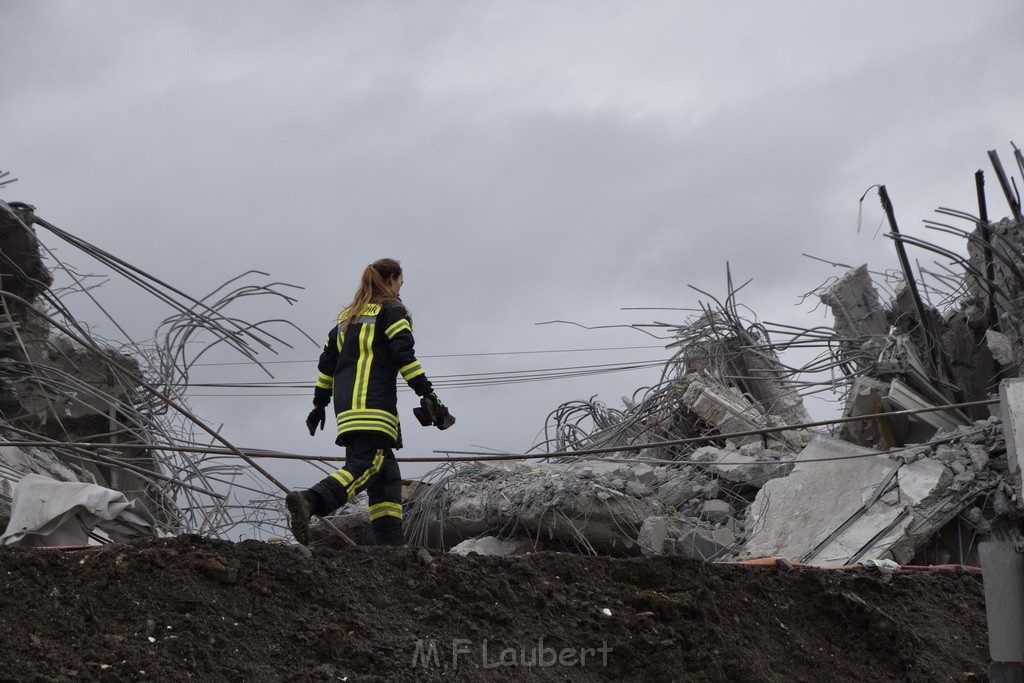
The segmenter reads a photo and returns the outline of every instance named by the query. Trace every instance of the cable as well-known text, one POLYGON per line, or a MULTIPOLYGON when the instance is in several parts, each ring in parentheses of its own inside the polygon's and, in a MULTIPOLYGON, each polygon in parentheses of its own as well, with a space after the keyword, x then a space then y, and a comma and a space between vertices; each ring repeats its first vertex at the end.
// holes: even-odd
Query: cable
MULTIPOLYGON (((664 344, 652 345, 629 346, 615 347, 603 347, 567 349, 532 350, 520 351, 486 352, 417 355, 419 359, 436 358, 452 358, 525 355, 594 352, 651 349, 665 349, 664 344)), ((316 365, 316 358, 305 360, 294 360, 264 361, 264 365, 291 364, 316 365)), ((251 365, 251 362, 241 361, 235 362, 219 362, 195 363, 192 367, 211 367, 218 366, 251 365)))

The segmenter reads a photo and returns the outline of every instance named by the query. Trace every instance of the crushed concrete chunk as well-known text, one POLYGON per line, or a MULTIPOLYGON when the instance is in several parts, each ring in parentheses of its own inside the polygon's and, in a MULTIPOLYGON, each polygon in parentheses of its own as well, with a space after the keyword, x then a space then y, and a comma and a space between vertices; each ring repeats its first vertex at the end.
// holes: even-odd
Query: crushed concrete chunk
POLYGON ((658 555, 665 554, 665 545, 668 538, 668 519, 665 517, 648 517, 642 524, 638 535, 637 542, 643 554, 648 555, 658 555))
POLYGON ((709 522, 716 523, 721 521, 728 517, 733 513, 732 508, 728 502, 718 499, 706 501, 702 507, 701 513, 709 522))
POLYGON ((1007 455, 1007 475, 1014 494, 1014 498, 1019 510, 1024 510, 1024 497, 1022 493, 1021 460, 1024 447, 1024 379, 1004 380, 1000 386, 1000 396, 1002 400, 1002 404, 1007 455))
POLYGON ((1015 358, 1013 348, 1013 343, 1007 335, 990 328, 985 332, 985 342, 994 359, 998 362, 1004 365, 1011 365, 1015 362, 1015 358))
POLYGON ((734 451, 723 451, 716 457, 716 464, 709 469, 717 473, 721 479, 736 484, 758 488, 763 486, 768 480, 787 475, 793 467, 792 462, 780 463, 776 461, 761 461, 734 451))
POLYGON ((656 494, 659 500, 666 505, 670 505, 677 508, 696 497, 702 493, 702 485, 691 480, 682 480, 676 481, 668 482, 659 487, 656 494))
MULTIPOLYGON (((730 552, 729 545, 721 542, 723 534, 716 537, 714 532, 707 530, 695 529, 686 533, 673 543, 675 553, 689 558, 703 560, 715 560, 727 556, 730 552)), ((719 530, 730 533, 725 529, 719 530)))
POLYGON ((931 504, 939 496, 952 480, 953 473, 938 461, 931 459, 923 459, 903 466, 897 474, 901 502, 907 505, 915 506, 931 504))
POLYGON ((976 444, 966 444, 966 449, 971 461, 972 465, 978 473, 988 468, 989 458, 988 452, 982 447, 976 444))

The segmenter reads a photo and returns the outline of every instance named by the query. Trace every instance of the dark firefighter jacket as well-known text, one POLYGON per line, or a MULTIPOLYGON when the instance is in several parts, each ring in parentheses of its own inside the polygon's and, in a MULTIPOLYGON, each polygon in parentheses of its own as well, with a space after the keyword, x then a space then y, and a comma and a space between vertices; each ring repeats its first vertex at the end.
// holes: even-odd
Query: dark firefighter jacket
POLYGON ((431 393, 431 384, 414 353, 414 340, 407 312, 399 302, 386 302, 382 304, 370 304, 354 318, 343 335, 339 333, 350 312, 348 308, 339 315, 338 324, 330 331, 318 363, 319 374, 314 393, 314 406, 327 406, 333 393, 339 444, 344 434, 357 431, 383 433, 400 446, 396 378, 400 374, 418 396, 431 393))

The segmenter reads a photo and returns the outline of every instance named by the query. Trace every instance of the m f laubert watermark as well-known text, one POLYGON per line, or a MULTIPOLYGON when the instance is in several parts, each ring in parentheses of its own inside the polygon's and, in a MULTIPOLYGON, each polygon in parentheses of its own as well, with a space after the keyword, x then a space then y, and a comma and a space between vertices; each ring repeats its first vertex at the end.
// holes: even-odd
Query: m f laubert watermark
POLYGON ((416 640, 412 661, 412 667, 456 669, 461 665, 478 665, 485 669, 508 667, 561 667, 608 666, 608 655, 614 650, 603 640, 600 647, 567 647, 557 648, 546 645, 541 636, 536 643, 518 647, 500 646, 486 639, 477 642, 467 639, 454 639, 449 643, 440 642, 435 639, 420 639, 416 640))

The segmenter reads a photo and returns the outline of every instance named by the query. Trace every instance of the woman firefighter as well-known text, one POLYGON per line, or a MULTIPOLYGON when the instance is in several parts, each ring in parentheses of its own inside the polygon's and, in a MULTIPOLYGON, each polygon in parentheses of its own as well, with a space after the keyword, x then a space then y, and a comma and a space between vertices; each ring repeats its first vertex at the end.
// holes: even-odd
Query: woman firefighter
POLYGON ((338 323, 330 332, 319 359, 312 409, 305 424, 313 436, 318 425, 323 429, 332 395, 338 435, 335 443, 346 448, 345 465, 307 490, 289 492, 286 497, 292 531, 298 543, 310 544, 309 523, 312 515, 325 516, 352 500, 363 488, 368 491, 370 520, 376 544, 404 544, 401 473, 392 449, 401 447, 396 380, 399 373, 421 399, 421 407, 415 414, 424 425, 434 424, 443 430, 454 421, 436 395, 415 353, 410 316, 398 296, 404 280, 399 261, 381 258, 365 268, 351 304, 338 315, 338 323))

